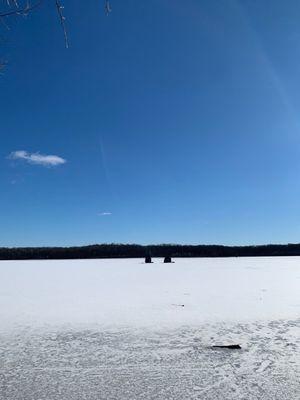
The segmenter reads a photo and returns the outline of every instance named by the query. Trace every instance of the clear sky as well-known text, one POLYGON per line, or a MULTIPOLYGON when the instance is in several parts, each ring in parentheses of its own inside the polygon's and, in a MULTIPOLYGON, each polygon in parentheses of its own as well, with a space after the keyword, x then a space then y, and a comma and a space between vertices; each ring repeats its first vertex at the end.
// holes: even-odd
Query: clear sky
POLYGON ((1 55, 9 62, 5 72, 0 77, 0 184, 0 246, 78 245, 104 242, 253 244, 275 242, 300 242, 300 4, 298 0, 141 0, 111 0, 112 13, 105 15, 102 0, 86 1, 64 0, 70 46, 65 50, 62 31, 54 7, 48 2, 28 17, 8 20, 10 31, 1 26, 1 55))

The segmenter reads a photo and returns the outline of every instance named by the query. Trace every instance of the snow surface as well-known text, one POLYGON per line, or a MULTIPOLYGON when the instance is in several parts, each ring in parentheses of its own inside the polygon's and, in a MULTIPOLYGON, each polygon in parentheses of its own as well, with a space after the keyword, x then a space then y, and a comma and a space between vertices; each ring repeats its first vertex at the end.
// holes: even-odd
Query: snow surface
POLYGON ((163 264, 161 259, 156 259, 153 264, 145 264, 141 259, 111 260, 25 261, 0 261, 0 398, 6 400, 77 400, 194 399, 268 399, 300 399, 300 257, 279 258, 176 259, 174 264, 163 264), (235 351, 210 348, 214 344, 232 344, 239 343, 243 349, 235 351))
POLYGON ((3 325, 14 322, 38 324, 49 323, 96 323, 108 325, 169 325, 196 324, 207 321, 235 321, 261 319, 298 318, 300 313, 300 258, 295 257, 285 258, 238 258, 216 259, 176 259, 174 264, 163 264, 161 260, 154 260, 154 264, 145 264, 139 259, 113 260, 24 261, 0 261, 0 317, 3 325), (176 306, 184 303, 184 309, 176 306))

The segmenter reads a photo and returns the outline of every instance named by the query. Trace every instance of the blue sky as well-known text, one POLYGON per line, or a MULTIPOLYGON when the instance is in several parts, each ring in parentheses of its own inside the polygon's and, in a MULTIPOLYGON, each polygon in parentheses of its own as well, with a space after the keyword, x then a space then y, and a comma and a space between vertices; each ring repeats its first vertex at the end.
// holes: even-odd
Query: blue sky
POLYGON ((70 46, 65 50, 62 32, 54 7, 47 3, 26 19, 8 20, 10 31, 0 28, 6 40, 1 46, 1 56, 9 62, 5 72, 0 77, 1 101, 0 148, 0 246, 76 245, 105 242, 247 244, 277 242, 300 242, 300 123, 300 3, 296 0, 283 1, 251 0, 154 0, 148 1, 126 0, 111 0, 112 13, 106 17, 102 1, 87 2, 64 0, 70 46))

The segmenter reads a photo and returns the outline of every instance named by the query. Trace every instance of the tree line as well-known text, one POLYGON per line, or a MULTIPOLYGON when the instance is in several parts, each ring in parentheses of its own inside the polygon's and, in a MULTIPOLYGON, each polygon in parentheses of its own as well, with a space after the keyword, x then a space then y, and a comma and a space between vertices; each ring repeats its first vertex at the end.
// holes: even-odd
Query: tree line
POLYGON ((0 260, 19 260, 42 259, 82 259, 105 258, 143 258, 147 256, 156 257, 164 257, 168 256, 175 257, 234 257, 271 256, 300 256, 300 244, 279 244, 240 246, 206 245, 187 245, 169 244, 149 245, 127 244, 119 244, 114 243, 110 244, 98 244, 86 246, 68 247, 23 247, 10 248, 4 247, 0 248, 0 260))

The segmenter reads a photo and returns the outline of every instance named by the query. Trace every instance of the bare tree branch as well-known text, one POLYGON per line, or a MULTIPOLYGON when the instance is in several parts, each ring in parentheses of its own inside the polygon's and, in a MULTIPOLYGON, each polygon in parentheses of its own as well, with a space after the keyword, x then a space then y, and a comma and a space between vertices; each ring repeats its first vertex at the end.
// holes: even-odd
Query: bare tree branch
POLYGON ((111 6, 110 5, 109 0, 105 0, 105 4, 104 9, 107 16, 112 12, 111 6))
MULTIPOLYGON (((45 0, 34 0, 37 1, 33 4, 30 4, 30 0, 26 0, 27 2, 26 6, 20 6, 17 0, 2 0, 6 5, 6 11, 0 11, 0 24, 3 24, 4 27, 9 30, 9 27, 6 22, 6 17, 17 16, 26 16, 42 4, 45 0)), ((65 46, 67 49, 69 46, 68 34, 66 24, 66 19, 63 12, 64 8, 61 2, 63 0, 52 0, 55 4, 60 22, 63 31, 65 46)), ((104 0, 104 10, 107 16, 113 11, 110 4, 110 0, 104 0)), ((0 73, 5 67, 7 63, 0 59, 0 73)))
POLYGON ((2 74, 2 72, 5 68, 7 64, 7 62, 2 60, 0 60, 0 74, 2 74))
MULTIPOLYGON (((18 4, 16 0, 12 0, 12 1, 16 8, 18 8, 18 4)), ((9 0, 7 0, 7 4, 10 8, 11 4, 11 1, 9 0)))
POLYGON ((32 11, 36 8, 40 6, 43 1, 44 0, 41 0, 36 3, 32 5, 27 4, 26 7, 22 8, 19 8, 16 2, 14 0, 14 4, 15 8, 12 10, 6 12, 0 13, 0 18, 17 15, 26 15, 32 11))
POLYGON ((59 0, 55 0, 56 6, 60 21, 63 31, 65 41, 65 45, 67 49, 69 46, 67 31, 65 21, 66 18, 65 17, 63 14, 63 10, 64 8, 61 4, 59 0))
POLYGON ((5 19, 4 18, 0 18, 0 23, 8 30, 10 30, 9 26, 7 25, 5 19))

